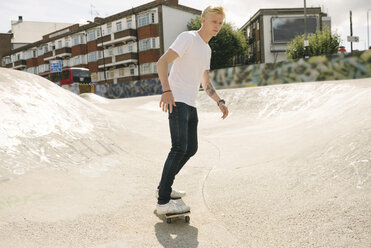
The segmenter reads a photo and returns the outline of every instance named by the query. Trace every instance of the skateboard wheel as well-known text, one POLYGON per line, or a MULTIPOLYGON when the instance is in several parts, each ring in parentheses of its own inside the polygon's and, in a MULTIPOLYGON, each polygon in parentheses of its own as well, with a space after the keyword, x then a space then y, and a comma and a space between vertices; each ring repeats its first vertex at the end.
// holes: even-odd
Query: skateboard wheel
POLYGON ((190 217, 189 216, 185 216, 185 221, 186 223, 190 223, 190 217))

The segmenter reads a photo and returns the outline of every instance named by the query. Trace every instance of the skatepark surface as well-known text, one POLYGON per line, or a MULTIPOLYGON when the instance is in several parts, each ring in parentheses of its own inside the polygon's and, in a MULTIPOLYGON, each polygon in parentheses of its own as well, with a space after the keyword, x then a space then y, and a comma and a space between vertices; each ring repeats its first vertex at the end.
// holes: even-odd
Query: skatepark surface
POLYGON ((180 220, 169 224, 154 212, 156 203, 155 192, 170 145, 170 138, 167 115, 159 109, 159 96, 154 96, 112 100, 89 94, 76 95, 36 75, 0 68, 0 247, 9 248, 44 247, 56 248, 63 247, 115 248, 138 247, 285 247, 371 247, 371 79, 317 82, 222 90, 217 93, 226 100, 230 113, 225 121, 216 105, 204 92, 200 92, 198 98, 199 132, 199 150, 176 178, 174 188, 188 192, 183 201, 191 207, 190 224, 180 220))

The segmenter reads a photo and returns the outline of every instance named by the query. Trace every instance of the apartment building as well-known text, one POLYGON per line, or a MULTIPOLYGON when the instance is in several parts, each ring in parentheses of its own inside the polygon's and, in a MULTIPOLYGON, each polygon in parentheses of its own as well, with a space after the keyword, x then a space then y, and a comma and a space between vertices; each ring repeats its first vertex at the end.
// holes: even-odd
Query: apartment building
POLYGON ((157 77, 156 63, 160 56, 166 51, 178 34, 187 29, 187 23, 193 18, 201 14, 201 11, 185 6, 179 5, 178 0, 156 0, 105 18, 97 17, 92 21, 84 25, 75 24, 68 27, 43 36, 41 40, 14 50, 4 56, 1 64, 6 67, 38 74, 50 71, 49 60, 61 59, 64 67, 82 67, 90 69, 93 83, 118 83, 142 79, 157 77))
MULTIPOLYGON (((302 34, 304 34, 304 8, 283 8, 281 9, 261 9, 258 11, 240 28, 244 33, 249 46, 249 63, 272 63, 287 60, 286 52, 287 50, 287 44, 292 41, 295 36, 302 34)), ((308 34, 316 32, 316 30, 321 30, 326 26, 331 29, 331 20, 326 13, 322 13, 321 8, 307 8, 307 23, 306 28, 308 34)))

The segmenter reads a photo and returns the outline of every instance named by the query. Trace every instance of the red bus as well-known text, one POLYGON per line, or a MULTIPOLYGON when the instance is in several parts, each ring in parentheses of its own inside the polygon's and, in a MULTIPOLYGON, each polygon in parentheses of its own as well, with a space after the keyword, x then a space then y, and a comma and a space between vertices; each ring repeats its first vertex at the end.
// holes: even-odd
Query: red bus
POLYGON ((87 84, 91 83, 91 75, 89 69, 83 68, 65 68, 60 72, 49 72, 38 74, 41 76, 61 86, 63 85, 67 85, 75 83, 82 83, 87 84))

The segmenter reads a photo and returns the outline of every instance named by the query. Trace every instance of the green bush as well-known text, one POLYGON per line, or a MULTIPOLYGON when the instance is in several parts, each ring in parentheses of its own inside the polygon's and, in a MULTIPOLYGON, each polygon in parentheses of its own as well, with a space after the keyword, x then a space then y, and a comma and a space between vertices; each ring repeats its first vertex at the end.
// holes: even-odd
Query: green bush
MULTIPOLYGON (((309 45, 308 48, 308 56, 312 56, 329 55, 337 53, 341 41, 340 37, 337 33, 332 34, 328 28, 321 31, 319 30, 315 33, 308 36, 309 45)), ((293 41, 288 44, 288 49, 286 53, 288 58, 294 59, 303 58, 305 55, 304 39, 304 35, 297 35, 293 40, 293 41)))

